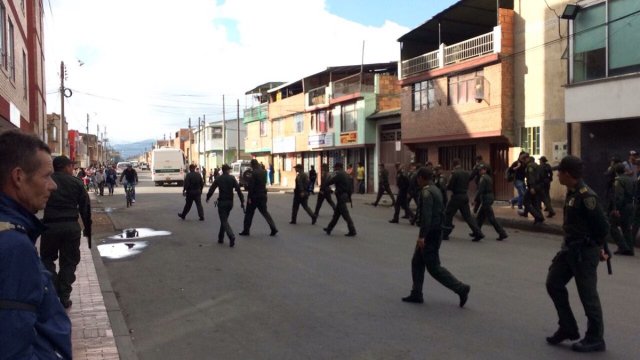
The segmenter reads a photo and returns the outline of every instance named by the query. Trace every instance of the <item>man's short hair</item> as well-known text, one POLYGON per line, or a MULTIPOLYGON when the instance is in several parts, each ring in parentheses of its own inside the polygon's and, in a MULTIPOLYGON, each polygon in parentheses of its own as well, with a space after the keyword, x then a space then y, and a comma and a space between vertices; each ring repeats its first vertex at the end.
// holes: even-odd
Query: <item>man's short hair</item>
POLYGON ((258 166, 259 166, 259 164, 257 160, 258 159, 251 159, 250 164, 251 167, 254 168, 258 166))
POLYGON ((4 187, 8 181, 11 171, 17 167, 21 168, 28 174, 32 174, 41 166, 40 161, 36 158, 37 151, 42 150, 51 155, 50 148, 41 140, 34 135, 24 133, 17 130, 10 130, 0 134, 0 189, 4 187))
POLYGON ((190 164, 192 165, 189 165, 189 170, 191 171, 195 171, 196 167, 194 164, 190 164))
POLYGON ((432 180, 433 178, 433 171, 430 169, 426 167, 421 167, 417 172, 417 177, 419 177, 423 178, 428 181, 432 180))

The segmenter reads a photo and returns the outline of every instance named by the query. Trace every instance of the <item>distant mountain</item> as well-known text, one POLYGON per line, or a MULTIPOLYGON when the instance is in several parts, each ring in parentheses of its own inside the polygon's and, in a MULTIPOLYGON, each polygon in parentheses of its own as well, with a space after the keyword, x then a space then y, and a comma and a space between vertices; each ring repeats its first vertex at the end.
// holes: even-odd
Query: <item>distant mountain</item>
POLYGON ((146 151, 150 150, 152 144, 155 144, 156 140, 154 139, 145 140, 131 143, 114 144, 110 145, 117 151, 121 153, 120 154, 123 159, 127 159, 135 156, 140 155, 146 151))

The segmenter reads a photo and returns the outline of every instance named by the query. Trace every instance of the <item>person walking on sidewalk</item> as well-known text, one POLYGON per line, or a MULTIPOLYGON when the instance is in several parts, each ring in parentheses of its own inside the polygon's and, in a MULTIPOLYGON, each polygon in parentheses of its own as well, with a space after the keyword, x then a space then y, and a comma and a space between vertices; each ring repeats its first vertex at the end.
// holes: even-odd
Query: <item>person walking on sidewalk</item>
POLYGON ((524 195, 526 191, 525 184, 525 173, 526 163, 528 155, 525 151, 521 151, 519 155, 518 160, 513 163, 512 164, 507 171, 507 178, 513 178, 514 185, 517 195, 511 201, 511 205, 512 209, 517 203, 517 207, 520 211, 523 207, 524 195))
POLYGON ((364 194, 365 192, 365 168, 363 162, 359 162, 358 165, 356 172, 356 178, 358 182, 358 193, 360 194, 364 194))
POLYGON ((75 272, 80 260, 80 244, 82 232, 78 220, 79 215, 84 225, 84 236, 90 236, 92 223, 89 197, 81 181, 73 175, 73 162, 65 156, 58 156, 53 161, 54 172, 52 177, 58 188, 49 198, 44 211, 43 222, 48 228, 43 232, 40 242, 40 254, 43 264, 50 272, 59 297, 62 304, 65 308, 69 308, 72 304, 70 297, 72 290, 72 285, 76 279, 75 272), (55 260, 58 260, 59 271, 56 271, 55 260))
POLYGON ((343 164, 339 162, 334 164, 334 174, 327 182, 327 186, 335 185, 335 191, 337 202, 336 208, 334 210, 333 216, 328 226, 323 229, 329 236, 341 216, 347 223, 348 233, 344 235, 349 237, 356 236, 356 230, 348 209, 347 204, 350 200, 351 192, 353 189, 351 179, 343 169, 343 164))
POLYGON ((556 215, 552 205, 550 195, 550 187, 553 180, 553 173, 552 169, 545 156, 540 156, 540 166, 542 181, 542 190, 543 192, 541 196, 545 207, 544 211, 548 212, 547 218, 548 217, 550 218, 556 215))
POLYGON ((177 214, 183 221, 189 212, 194 202, 195 202, 199 218, 200 221, 204 221, 204 212, 201 200, 202 191, 204 186, 204 181, 202 176, 195 172, 196 165, 189 165, 189 173, 185 177, 183 184, 183 196, 185 196, 185 204, 181 213, 177 214))
POLYGON ((308 205, 308 201, 309 195, 308 191, 309 183, 309 178, 303 170, 302 164, 297 164, 295 167, 297 174, 295 181, 295 184, 293 200, 292 211, 290 224, 296 224, 297 220, 297 214, 301 204, 306 213, 312 218, 312 224, 315 224, 316 218, 311 210, 308 205))
POLYGON ((102 196, 104 195, 104 188, 106 180, 106 178, 104 170, 101 166, 96 173, 95 176, 95 180, 98 186, 99 191, 99 195, 102 196))
POLYGON ((391 206, 393 207, 395 204, 395 198, 390 188, 389 181, 389 173, 382 162, 379 165, 379 176, 378 191, 376 199, 374 203, 372 204, 374 207, 377 206, 381 198, 386 191, 391 198, 392 202, 391 206))
POLYGON ((309 186, 308 190, 309 194, 314 195, 315 186, 317 179, 317 172, 314 165, 311 165, 310 168, 308 176, 309 176, 309 186))
POLYGON ((477 212, 476 220, 479 230, 483 225, 485 219, 492 225, 499 236, 496 240, 501 241, 507 238, 507 234, 503 228, 498 222, 495 216, 492 206, 494 200, 493 185, 493 181, 491 177, 487 172, 488 170, 486 165, 482 164, 478 167, 479 180, 478 187, 474 202, 474 212, 477 212))
POLYGON ((224 241, 225 232, 229 239, 230 248, 235 246, 235 236, 228 220, 231 211, 233 207, 233 191, 235 190, 240 200, 241 206, 244 210, 244 197, 238 182, 235 177, 229 174, 230 166, 225 163, 222 167, 222 174, 214 182, 209 189, 206 198, 207 204, 217 188, 219 188, 219 194, 216 203, 220 220, 220 226, 218 236, 218 243, 222 244, 224 241))
POLYGON ((414 215, 408 205, 409 199, 408 188, 409 190, 409 178, 402 167, 400 163, 395 163, 396 173, 396 183, 399 190, 397 199, 395 203, 394 209, 394 213, 393 218, 388 222, 393 223, 399 223, 399 214, 401 207, 404 211, 404 217, 410 219, 410 223, 415 223, 414 215))
POLYGON ((524 217, 528 217, 528 213, 532 214, 534 218, 534 225, 544 222, 544 215, 542 214, 541 205, 543 191, 542 180, 542 173, 540 167, 535 163, 535 158, 527 155, 527 165, 525 169, 526 177, 526 184, 527 190, 525 193, 523 202, 525 210, 518 214, 524 217))
POLYGON ((576 340, 580 338, 577 323, 569 303, 569 296, 566 285, 573 277, 588 320, 585 337, 572 345, 572 350, 579 352, 605 351, 606 347, 603 337, 604 327, 602 309, 597 289, 597 267, 599 262, 607 259, 608 255, 603 248, 605 237, 609 230, 609 225, 596 193, 586 185, 582 179, 583 171, 583 162, 577 157, 569 155, 564 157, 554 170, 558 170, 558 177, 561 184, 568 188, 565 201, 563 229, 565 234, 561 249, 554 257, 549 268, 546 283, 547 291, 555 306, 559 320, 559 328, 552 336, 545 338, 549 344, 556 345, 566 340, 576 340))
POLYGON ((266 187, 267 179, 266 172, 263 166, 260 165, 256 159, 252 159, 250 163, 251 169, 244 172, 247 180, 248 189, 247 202, 247 206, 244 218, 244 224, 243 231, 238 234, 244 236, 250 235, 250 229, 252 224, 252 220, 256 209, 262 214, 270 228, 270 236, 275 236, 278 231, 272 218, 267 209, 267 191, 266 187))
POLYGON ((441 192, 433 183, 433 172, 426 168, 420 168, 417 173, 417 178, 421 191, 419 202, 418 215, 420 228, 411 263, 413 286, 409 296, 402 298, 402 301, 413 303, 423 303, 423 288, 425 268, 433 278, 459 296, 459 306, 463 307, 467 302, 470 286, 461 282, 456 278, 445 268, 441 266, 439 256, 439 249, 441 245, 443 203, 441 192))
POLYGON ((109 194, 111 197, 114 193, 114 186, 116 185, 117 179, 117 174, 115 169, 115 165, 111 166, 113 167, 107 167, 107 170, 105 171, 106 177, 106 182, 108 189, 109 194))
POLYGON ((609 206, 610 216, 610 235, 616 243, 618 248, 615 254, 633 256, 634 254, 634 245, 635 239, 632 233, 632 221, 634 209, 633 203, 636 192, 636 181, 630 176, 625 174, 625 168, 623 164, 617 164, 614 168, 616 175, 614 183, 614 196, 609 206))
POLYGON ((314 213, 314 217, 317 219, 319 215, 319 212, 323 202, 326 200, 331 207, 335 212, 336 206, 332 199, 331 195, 332 191, 329 185, 327 185, 329 179, 331 175, 329 171, 329 166, 324 162, 321 166, 321 181, 318 195, 314 213))
POLYGON ((37 239, 45 227, 34 214, 45 207, 51 193, 55 191, 57 186, 51 177, 53 170, 50 150, 46 144, 36 137, 16 130, 10 130, 0 134, 0 359, 72 359, 71 322, 56 294, 50 275, 38 257, 35 245, 37 239))
POLYGON ((471 215, 469 204, 468 188, 470 173, 462 169, 460 159, 454 159, 452 162, 453 169, 447 187, 452 193, 452 195, 445 210, 443 227, 443 240, 447 240, 454 227, 452 223, 455 213, 459 211, 472 231, 472 237, 474 241, 479 241, 484 237, 475 220, 471 215))

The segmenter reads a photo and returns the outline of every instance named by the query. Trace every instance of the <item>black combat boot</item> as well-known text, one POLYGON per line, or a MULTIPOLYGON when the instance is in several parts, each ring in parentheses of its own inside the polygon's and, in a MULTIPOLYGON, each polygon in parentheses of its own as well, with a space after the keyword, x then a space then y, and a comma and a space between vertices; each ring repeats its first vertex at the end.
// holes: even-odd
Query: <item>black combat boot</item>
POLYGON ((402 301, 412 303, 423 303, 424 301, 422 293, 414 290, 412 290, 409 296, 402 298, 402 301))

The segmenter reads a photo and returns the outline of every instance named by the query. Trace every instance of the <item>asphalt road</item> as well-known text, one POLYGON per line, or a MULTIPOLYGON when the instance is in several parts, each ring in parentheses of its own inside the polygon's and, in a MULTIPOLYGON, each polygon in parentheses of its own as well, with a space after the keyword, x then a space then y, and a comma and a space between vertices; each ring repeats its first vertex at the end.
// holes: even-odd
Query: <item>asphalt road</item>
MULTIPOLYGON (((582 359, 586 356, 573 353, 568 346, 550 347, 543 339, 556 330, 556 314, 544 285, 547 269, 560 244, 559 236, 511 230, 507 242, 496 242, 494 229, 483 228, 488 239, 473 244, 469 239, 466 225, 458 223, 451 240, 442 244, 441 257, 443 265, 462 281, 472 286, 466 308, 459 309, 457 296, 427 276, 425 283, 425 304, 407 304, 400 301, 411 289, 410 261, 418 230, 407 223, 389 224, 392 208, 367 206, 364 199, 354 195, 354 206, 351 211, 358 233, 356 238, 345 238, 346 224, 341 220, 330 237, 321 230, 330 220, 330 208, 324 207, 315 227, 304 211, 299 212, 297 225, 289 225, 292 194, 269 193, 269 209, 280 231, 276 237, 268 237, 269 229, 261 215, 257 212, 249 238, 237 236, 236 248, 217 244, 218 218, 213 203, 205 204, 205 222, 199 222, 194 207, 184 222, 177 217, 184 203, 179 187, 154 187, 143 172, 135 206, 126 210, 122 187, 116 188, 117 196, 100 198, 101 206, 108 207, 116 229, 147 228, 171 233, 137 239, 126 247, 124 239, 102 239, 104 255, 120 246, 118 259, 103 257, 112 286, 117 295, 139 359, 565 359, 582 359)), ((601 300, 604 309, 607 352, 593 355, 599 359, 640 359, 640 314, 637 309, 640 296, 640 263, 637 258, 615 257, 614 276, 606 276, 606 266, 599 266, 601 300)), ((584 335, 586 319, 572 281, 569 286, 573 308, 584 335)), ((230 220, 236 234, 242 230, 242 212, 237 201, 230 220)), ((316 199, 312 195, 310 202, 314 207, 316 199)))

